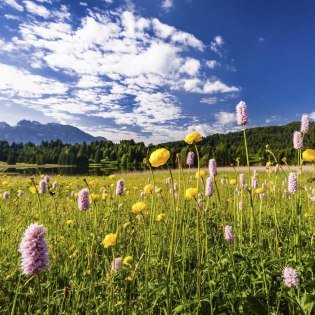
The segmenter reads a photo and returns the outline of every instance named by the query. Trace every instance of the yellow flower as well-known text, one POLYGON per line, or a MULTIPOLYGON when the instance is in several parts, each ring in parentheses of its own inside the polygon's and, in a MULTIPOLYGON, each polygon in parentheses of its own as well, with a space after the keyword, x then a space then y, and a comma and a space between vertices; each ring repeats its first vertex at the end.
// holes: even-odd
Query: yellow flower
POLYGON ((111 196, 107 193, 103 193, 102 195, 102 199, 105 200, 109 199, 110 197, 111 196))
POLYGON ((261 188, 258 188, 255 190, 256 194, 260 194, 264 193, 264 189, 260 187, 261 188))
POLYGON ((161 193, 162 192, 162 188, 161 187, 157 187, 156 192, 157 193, 161 193))
POLYGON ((106 235, 102 242, 103 246, 106 248, 111 247, 109 246, 114 246, 116 244, 117 234, 111 233, 107 235, 106 235))
POLYGON ((154 189, 154 188, 153 184, 148 184, 144 186, 144 189, 143 189, 146 194, 152 193, 154 189))
POLYGON ((132 276, 127 276, 125 279, 125 281, 130 282, 132 282, 133 279, 132 276))
POLYGON ((272 166, 272 164, 269 160, 266 164, 266 166, 272 166))
POLYGON ((311 162, 315 162, 315 150, 311 149, 309 149, 305 150, 302 154, 302 157, 304 161, 311 162))
POLYGON ((197 196, 198 192, 197 188, 188 188, 185 193, 186 200, 187 199, 192 199, 192 198, 197 196))
POLYGON ((235 185, 237 181, 235 180, 237 179, 230 179, 229 184, 231 185, 235 185))
POLYGON ((116 175, 115 174, 111 174, 110 176, 109 174, 109 178, 112 180, 116 179, 116 175))
POLYGON ((162 221, 164 218, 165 214, 163 213, 161 213, 157 215, 156 220, 157 221, 162 221))
POLYGON ((134 213, 138 213, 146 209, 147 208, 147 204, 143 202, 139 202, 135 203, 132 207, 133 214, 134 213))
POLYGON ((202 139, 201 135, 197 132, 195 132, 197 131, 193 132, 187 135, 184 140, 187 144, 192 144, 198 142, 200 142, 202 139))
POLYGON ((99 199, 99 195, 95 194, 92 193, 90 197, 92 202, 97 202, 99 199))
POLYGON ((149 160, 152 166, 154 167, 158 167, 163 165, 167 163, 167 162, 170 157, 170 153, 167 149, 163 148, 160 148, 151 153, 149 160))
POLYGON ((32 185, 29 189, 29 191, 33 194, 37 193, 36 192, 36 188, 33 186, 32 185))
POLYGON ((110 186, 112 188, 116 187, 114 186, 116 185, 112 183, 110 186))
POLYGON ((197 170, 195 177, 196 179, 200 179, 200 178, 205 176, 205 171, 201 170, 198 172, 197 170))
POLYGON ((131 264, 132 260, 133 262, 133 257, 131 256, 126 256, 123 261, 123 264, 131 264))
POLYGON ((91 275, 91 270, 86 270, 84 273, 85 276, 87 276, 91 275))
POLYGON ((66 224, 69 225, 69 226, 74 224, 74 220, 67 220, 66 224))

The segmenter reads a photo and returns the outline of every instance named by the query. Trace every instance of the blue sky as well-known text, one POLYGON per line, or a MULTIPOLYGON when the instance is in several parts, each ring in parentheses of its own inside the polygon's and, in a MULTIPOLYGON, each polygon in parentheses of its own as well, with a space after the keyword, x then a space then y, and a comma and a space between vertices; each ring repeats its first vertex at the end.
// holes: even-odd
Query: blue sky
POLYGON ((0 4, 0 96, 1 120, 13 124, 22 119, 37 120, 41 122, 57 122, 74 125, 94 135, 100 135, 115 141, 126 139, 155 143, 182 139, 187 132, 196 130, 205 135, 236 130, 235 106, 241 99, 247 103, 251 126, 283 124, 299 120, 302 114, 308 113, 311 119, 315 119, 315 19, 315 4, 310 1, 300 1, 164 0, 93 0, 83 1, 43 0, 2 0, 0 4))

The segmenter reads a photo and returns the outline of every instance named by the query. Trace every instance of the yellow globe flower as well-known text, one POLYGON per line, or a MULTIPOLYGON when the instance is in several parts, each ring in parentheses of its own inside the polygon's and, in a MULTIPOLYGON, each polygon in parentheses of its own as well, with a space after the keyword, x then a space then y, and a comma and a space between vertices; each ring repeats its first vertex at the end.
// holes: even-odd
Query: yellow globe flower
POLYGON ((132 207, 132 212, 134 213, 138 213, 146 209, 147 208, 147 204, 143 202, 139 202, 135 203, 132 207))
POLYGON ((315 162, 315 150, 311 149, 309 149, 305 150, 302 154, 302 157, 304 161, 309 162, 315 162))
POLYGON ((74 221, 72 220, 67 220, 66 224, 67 222, 67 225, 71 226, 69 225, 73 225, 74 221))
POLYGON ((255 190, 256 194, 260 194, 264 193, 264 189, 261 187, 259 188, 258 188, 255 190))
POLYGON ((153 192, 154 188, 153 184, 148 184, 144 186, 144 189, 143 189, 146 194, 154 193, 153 192))
POLYGON ((185 198, 188 199, 192 199, 192 198, 197 196, 198 192, 197 188, 188 188, 185 193, 185 198))
POLYGON ((156 220, 157 222, 158 220, 158 222, 163 220, 165 216, 165 214, 163 213, 161 213, 157 215, 156 220))
POLYGON ((117 236, 117 234, 111 233, 107 235, 106 235, 102 242, 103 246, 106 248, 113 246, 116 244, 117 236))
POLYGON ((37 193, 36 192, 36 188, 33 186, 32 185, 29 189, 29 191, 33 194, 37 193))
POLYGON ((102 195, 102 199, 105 200, 110 199, 110 195, 107 193, 103 193, 102 195))
POLYGON ((202 140, 202 136, 197 132, 195 132, 197 131, 193 132, 187 135, 184 140, 187 144, 192 144, 198 142, 200 142, 202 140))
POLYGON ((123 261, 123 264, 131 264, 133 260, 133 257, 131 256, 126 256, 123 261))
POLYGON ((205 176, 205 171, 201 170, 198 172, 197 170, 195 177, 196 179, 200 179, 200 178, 205 176))
POLYGON ((237 179, 230 179, 229 184, 231 185, 235 185, 237 181, 235 180, 237 179))
POLYGON ((91 194, 90 198, 92 202, 97 202, 99 199, 99 195, 95 194, 91 194))
POLYGON ((272 164, 269 160, 266 164, 266 166, 272 166, 272 164))
POLYGON ((111 174, 110 176, 109 174, 109 178, 112 180, 116 179, 116 175, 115 174, 111 174))
POLYGON ((152 166, 154 167, 158 167, 163 165, 166 164, 170 156, 170 152, 166 149, 164 148, 160 148, 151 153, 149 160, 152 166))

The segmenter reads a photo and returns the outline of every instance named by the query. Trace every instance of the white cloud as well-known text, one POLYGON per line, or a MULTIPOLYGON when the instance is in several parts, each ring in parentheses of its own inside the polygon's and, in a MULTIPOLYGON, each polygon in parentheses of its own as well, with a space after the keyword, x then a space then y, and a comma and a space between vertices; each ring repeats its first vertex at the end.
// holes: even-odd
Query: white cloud
POLYGON ((199 60, 191 58, 187 58, 185 62, 180 68, 180 72, 187 73, 188 75, 193 76, 197 74, 200 68, 200 64, 199 60))
POLYGON ((163 0, 161 6, 163 9, 167 11, 167 10, 171 9, 174 5, 173 0, 163 0))
POLYGON ((117 130, 124 130, 123 134, 139 141, 157 142, 181 139, 189 129, 188 119, 194 121, 196 125, 201 125, 196 117, 186 117, 181 101, 176 95, 178 91, 208 95, 215 95, 220 102, 223 98, 218 96, 240 91, 238 87, 224 83, 219 78, 207 77, 210 67, 205 61, 205 45, 192 34, 179 30, 172 26, 162 23, 156 18, 146 18, 138 14, 135 10, 97 11, 87 10, 86 16, 82 17, 78 27, 71 23, 70 13, 65 5, 50 11, 43 6, 32 7, 35 2, 24 0, 27 10, 35 15, 19 24, 19 35, 10 41, 0 40, 0 50, 15 57, 21 52, 19 59, 34 70, 26 70, 6 65, 0 71, 10 74, 7 78, 0 79, 0 95, 10 101, 37 111, 63 122, 68 119, 70 124, 77 123, 72 117, 91 117, 109 122, 110 126, 104 131, 106 138, 113 139, 108 133, 112 132, 112 125, 117 126, 117 130), (48 73, 43 70, 48 70, 58 80, 33 74, 33 72, 48 73), (48 17, 44 21, 35 16, 48 17), (44 8, 49 12, 41 11, 38 7, 44 8))
POLYGON ((200 103, 202 103, 210 105, 214 105, 218 103, 219 101, 217 97, 210 97, 206 98, 202 98, 200 101, 200 103))
POLYGON ((17 68, 0 63, 0 73, 5 73, 5 75, 0 77, 0 92, 3 94, 12 98, 17 97, 33 98, 34 97, 41 97, 47 94, 51 95, 56 94, 64 94, 68 90, 67 86, 57 81, 43 77, 38 75, 34 75, 27 71, 18 69, 17 68))
POLYGON ((262 37, 259 37, 258 40, 260 42, 264 42, 266 40, 262 37))
POLYGON ((4 4, 5 4, 12 7, 13 8, 21 12, 25 11, 24 10, 24 7, 21 5, 15 0, 3 0, 4 4))
POLYGON ((214 39, 210 44, 210 49, 214 52, 220 56, 222 56, 223 55, 221 51, 221 49, 224 43, 222 36, 218 35, 217 36, 216 35, 214 39))
POLYGON ((25 0, 24 3, 28 12, 32 14, 37 15, 42 17, 47 18, 51 15, 50 14, 49 10, 45 7, 41 5, 39 5, 34 2, 29 0, 25 0))
POLYGON ((217 123, 220 125, 227 125, 232 124, 236 122, 236 115, 235 113, 225 112, 223 111, 215 114, 216 122, 217 123))
POLYGON ((313 112, 309 114, 309 118, 313 120, 315 120, 315 112, 313 112))
POLYGON ((206 62, 206 66, 210 69, 214 69, 215 67, 219 67, 220 65, 220 63, 218 61, 214 60, 209 60, 207 61, 206 62))

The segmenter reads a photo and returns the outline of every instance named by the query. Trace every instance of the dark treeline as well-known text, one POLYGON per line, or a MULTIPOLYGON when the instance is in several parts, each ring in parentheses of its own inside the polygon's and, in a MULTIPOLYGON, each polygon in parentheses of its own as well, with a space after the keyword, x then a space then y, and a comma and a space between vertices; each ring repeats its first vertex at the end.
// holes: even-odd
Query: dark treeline
MULTIPOLYGON (((55 141, 46 141, 37 146, 31 143, 20 144, 14 143, 10 144, 5 141, 0 141, 0 160, 9 164, 24 163, 28 163, 41 165, 46 164, 53 164, 87 166, 92 163, 97 163, 114 165, 114 168, 118 170, 139 170, 143 168, 142 162, 144 158, 148 157, 153 150, 160 147, 165 147, 169 149, 171 153, 171 157, 169 163, 171 167, 176 167, 176 156, 178 153, 183 165, 185 164, 188 151, 193 150, 193 146, 187 145, 184 141, 180 141, 156 145, 151 145, 145 146, 142 142, 136 143, 132 140, 124 140, 119 143, 114 143, 110 141, 98 141, 88 144, 84 142, 80 144, 64 144, 59 140, 55 141)), ((296 163, 297 154, 293 148, 292 141, 293 132, 300 129, 300 123, 291 123, 284 126, 258 127, 246 130, 251 164, 260 165, 264 164, 269 159, 265 147, 268 143, 271 149, 279 161, 285 156, 290 164, 296 163)), ((238 158, 241 165, 245 165, 246 160, 244 151, 243 132, 236 132, 224 134, 216 134, 206 137, 198 145, 200 151, 201 165, 206 166, 210 158, 216 158, 217 162, 219 166, 227 166, 235 163, 238 158)), ((304 148, 315 148, 315 123, 310 124, 310 132, 304 137, 304 148)))

